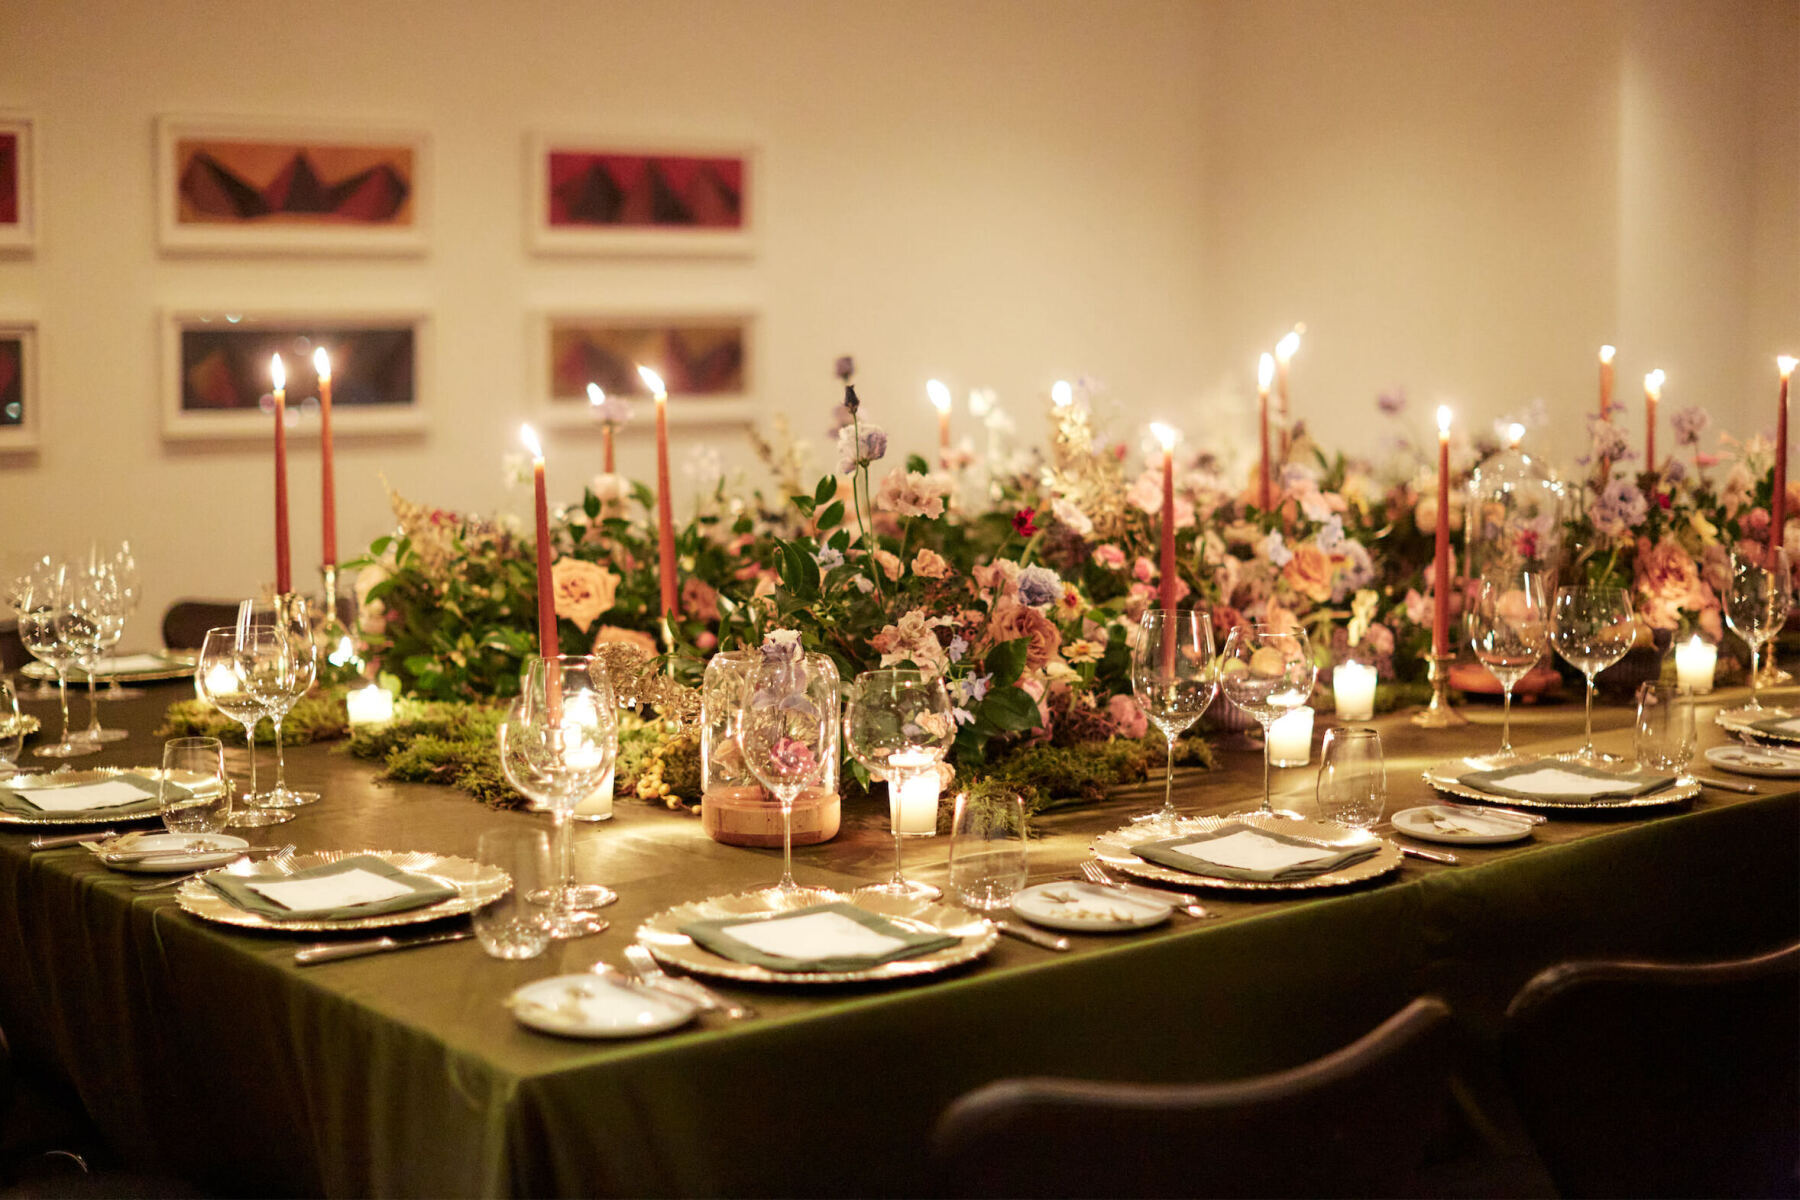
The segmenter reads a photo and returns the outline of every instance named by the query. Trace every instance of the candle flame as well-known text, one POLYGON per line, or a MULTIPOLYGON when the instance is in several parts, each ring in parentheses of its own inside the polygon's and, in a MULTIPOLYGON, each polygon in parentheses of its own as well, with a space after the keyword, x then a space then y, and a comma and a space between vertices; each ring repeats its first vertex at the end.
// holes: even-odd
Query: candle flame
POLYGON ((1051 396, 1053 405, 1060 410, 1069 407, 1073 401, 1073 392, 1071 384, 1065 380, 1058 380, 1052 385, 1051 396))
POLYGON ((1179 439, 1179 432, 1171 426, 1160 422, 1150 424, 1150 430, 1165 452, 1172 452, 1174 446, 1179 439))
POLYGON ((1799 360, 1792 356, 1783 355, 1777 357, 1777 364, 1781 376, 1785 379, 1791 376, 1799 360))
POLYGON ((1276 356, 1282 365, 1286 365, 1293 359, 1299 348, 1301 339, 1299 329, 1304 327, 1296 327, 1296 329, 1283 336, 1278 342, 1275 349, 1276 356))
POLYGON ((1509 425, 1508 432, 1509 448, 1516 448, 1521 441, 1526 431, 1526 427, 1522 424, 1516 422, 1509 425))
POLYGON ((271 377, 275 391, 283 391, 285 387, 285 370, 283 362, 279 354, 274 354, 271 361, 271 377))
POLYGON ((1662 387, 1666 379, 1665 371, 1656 368, 1644 376, 1644 385, 1647 395, 1653 399, 1660 399, 1662 387))
POLYGON ((952 405, 952 396, 946 385, 936 379, 929 380, 926 385, 930 402, 940 414, 946 414, 950 412, 952 405))
POLYGON ((322 383, 328 383, 331 379, 331 367, 329 355, 323 346, 315 348, 313 356, 313 361, 317 378, 322 383))
POLYGON ((1698 649, 1706 644, 1697 632, 1691 639, 1689 645, 1698 649))
POLYGON ((1599 359, 1602 364, 1609 365, 1613 363, 1616 352, 1616 348, 1611 345, 1601 345, 1599 352, 1599 359))
POLYGON ((605 399, 605 392, 596 384, 590 381, 587 385, 587 393, 591 407, 597 407, 603 404, 605 399))
POLYGON ((659 374, 646 366, 639 365, 637 369, 642 380, 650 389, 657 399, 666 399, 668 394, 663 381, 659 374))
POLYGON ((537 435, 529 424, 523 424, 520 428, 521 441, 532 455, 534 459, 541 462, 544 458, 542 447, 537 435))
POLYGON ((1441 435, 1447 435, 1451 424, 1452 411, 1448 405, 1440 405, 1437 410, 1437 425, 1441 435))
POLYGON ((1272 355, 1266 352, 1260 356, 1258 367, 1258 386, 1260 392, 1267 393, 1271 385, 1275 371, 1275 362, 1272 355))

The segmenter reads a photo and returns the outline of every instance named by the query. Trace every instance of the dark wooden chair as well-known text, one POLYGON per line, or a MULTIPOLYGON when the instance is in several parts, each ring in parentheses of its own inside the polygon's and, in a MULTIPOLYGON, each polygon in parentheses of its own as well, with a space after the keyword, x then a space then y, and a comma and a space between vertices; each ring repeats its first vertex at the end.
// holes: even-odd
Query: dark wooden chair
POLYGON ((1255 1196, 1402 1195, 1428 1190, 1418 1174, 1447 1103, 1454 1046, 1449 1011, 1438 999, 1424 996, 1351 1045, 1291 1070, 1228 1083, 1156 1085, 1033 1078, 1002 1080, 968 1092, 944 1111, 933 1136, 940 1183, 949 1194, 975 1196, 1255 1196))
POLYGON ((9 675, 19 670, 29 662, 32 657, 24 646, 18 630, 18 622, 14 619, 0 621, 0 676, 9 675))
POLYGON ((1799 943, 1751 958, 1693 964, 1610 961, 1567 962, 1546 969, 1525 985, 1510 1005, 1501 1037, 1504 1068, 1516 1105, 1559 1192, 1566 1196, 1800 1196, 1800 947, 1799 943))
POLYGON ((197 650, 202 649, 206 632, 211 628, 233 625, 237 619, 238 603, 233 601, 180 600, 172 604, 165 612, 162 624, 163 645, 168 649, 197 650))

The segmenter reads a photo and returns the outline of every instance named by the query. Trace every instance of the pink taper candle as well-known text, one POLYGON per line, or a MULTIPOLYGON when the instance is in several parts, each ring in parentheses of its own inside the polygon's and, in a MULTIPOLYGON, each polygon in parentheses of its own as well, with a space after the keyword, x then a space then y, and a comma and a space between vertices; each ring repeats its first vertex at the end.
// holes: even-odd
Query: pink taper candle
POLYGON ((292 592, 288 502, 285 406, 285 370, 282 358, 277 354, 272 357, 271 374, 274 387, 274 439, 276 590, 279 596, 292 592))
POLYGON ((1449 501, 1449 430, 1452 411, 1446 406, 1439 406, 1437 413, 1439 436, 1437 517, 1435 530, 1433 654, 1441 657, 1449 654, 1449 604, 1450 582, 1449 543, 1450 510, 1449 501))
POLYGON ((679 616, 679 607, 673 524, 666 409, 667 391, 660 376, 655 371, 640 365, 637 370, 654 395, 658 490, 659 578, 662 613, 672 621, 679 616))
POLYGON ((1175 534, 1176 520, 1174 498, 1173 447, 1180 436, 1172 427, 1155 422, 1150 428, 1163 450, 1162 474, 1163 496, 1159 554, 1159 608, 1174 611, 1178 604, 1175 534))
POLYGON ((1786 515, 1787 465, 1789 450, 1788 417, 1790 380, 1798 360, 1785 354, 1777 359, 1780 376, 1775 446, 1775 455, 1771 507, 1770 550, 1778 549, 1784 544, 1786 515))
POLYGON ((1270 401, 1270 387, 1275 368, 1273 356, 1264 352, 1259 360, 1258 379, 1260 427, 1260 459, 1258 489, 1258 509, 1265 514, 1270 511, 1272 499, 1271 490, 1269 409, 1270 401))

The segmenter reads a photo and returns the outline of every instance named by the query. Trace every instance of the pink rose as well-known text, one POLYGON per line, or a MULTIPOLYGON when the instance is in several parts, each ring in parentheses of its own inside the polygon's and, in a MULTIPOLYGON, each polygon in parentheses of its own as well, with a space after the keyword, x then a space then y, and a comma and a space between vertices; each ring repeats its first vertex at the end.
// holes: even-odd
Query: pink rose
POLYGON ((1141 583, 1147 583, 1156 577, 1156 567, 1147 556, 1139 556, 1134 563, 1132 571, 1134 579, 1141 583))
POLYGON ((597 631, 593 645, 596 650, 602 645, 613 644, 623 644, 637 647, 648 657, 655 657, 659 652, 655 639, 649 634, 642 631, 626 629, 618 626, 604 625, 597 631))
POLYGON ((1133 698, 1125 694, 1115 694, 1108 700, 1108 715, 1114 722, 1119 736, 1131 739, 1136 739, 1144 737, 1148 729, 1147 719, 1133 698))
POLYGON ((718 644, 717 635, 710 631, 702 631, 695 639, 696 648, 704 652, 713 650, 718 644))
POLYGON ((1061 644, 1061 634, 1053 622, 1041 612, 1007 597, 995 605, 988 623, 988 645, 995 645, 1022 637, 1028 638, 1026 666, 1030 670, 1039 671, 1056 656, 1061 644))
POLYGON ((683 614, 707 621, 717 620, 719 615, 717 590, 698 577, 690 576, 683 581, 680 596, 681 610, 683 614))
POLYGON ((1122 549, 1116 545, 1108 543, 1095 549, 1092 556, 1094 563, 1108 570, 1122 570, 1125 564, 1125 555, 1122 549))
POLYGON ((1717 607, 1716 599, 1700 578, 1699 568, 1691 556, 1674 538, 1666 536, 1653 546, 1644 538, 1639 538, 1635 566, 1635 585, 1640 598, 1638 613, 1653 629, 1675 630, 1680 624, 1682 612, 1697 612, 1717 607))

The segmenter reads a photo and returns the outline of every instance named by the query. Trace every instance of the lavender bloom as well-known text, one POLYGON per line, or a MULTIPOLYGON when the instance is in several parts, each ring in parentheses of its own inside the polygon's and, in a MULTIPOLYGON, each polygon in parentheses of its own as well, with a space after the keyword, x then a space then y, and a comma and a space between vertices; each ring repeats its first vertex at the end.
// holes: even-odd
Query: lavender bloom
POLYGON ((969 642, 958 633, 952 637, 946 649, 949 662, 953 664, 960 662, 969 649, 969 642))
POLYGON ((1378 394, 1377 403, 1379 410, 1384 414, 1391 416, 1397 415, 1405 409, 1407 400, 1403 389, 1397 387, 1391 390, 1378 394))
POLYGON ((1335 552, 1345 542, 1345 535, 1340 515, 1332 514, 1324 523, 1316 536, 1316 542, 1319 549, 1328 554, 1335 552))
POLYGON ((952 682, 949 686, 956 704, 964 706, 982 701, 987 695, 991 682, 991 675, 969 676, 952 682))
POLYGON ((1671 415, 1671 423, 1677 444, 1685 446, 1697 445, 1701 435, 1710 425, 1710 415, 1703 407, 1693 406, 1678 410, 1671 415))
POLYGON ((821 571, 828 571, 843 564, 844 557, 841 551, 829 546, 821 549, 816 553, 815 558, 821 571))
POLYGON ((1314 482, 1316 477, 1311 469, 1303 465, 1295 463, 1284 466, 1279 482, 1281 489, 1290 489, 1314 482))
POLYGON ((853 356, 849 355, 842 355, 837 358, 834 365, 834 371, 837 377, 847 384, 854 373, 855 368, 853 356))
POLYGON ((1623 429, 1609 421, 1602 420, 1595 414, 1586 418, 1591 441, 1590 456, 1600 459, 1617 460, 1624 458, 1629 450, 1629 443, 1623 429))
POLYGON ((1031 566, 1021 571, 1018 582, 1019 599, 1028 606, 1038 607, 1052 603, 1062 595, 1061 578, 1051 569, 1040 566, 1031 566))
POLYGON ((858 467, 865 466, 883 457, 887 447, 887 434, 877 426, 865 423, 860 426, 860 439, 854 426, 845 426, 838 431, 839 474, 852 474, 858 467))
POLYGON ((760 649, 765 663, 774 664, 799 662, 803 652, 798 631, 792 630, 771 630, 766 634, 760 649))
POLYGON ((1272 529, 1265 542, 1265 551, 1270 562, 1278 568, 1283 567, 1292 560, 1293 554, 1286 546, 1280 531, 1272 529))
POLYGON ((1648 502, 1636 484, 1627 479, 1617 479, 1608 485, 1595 504, 1593 516, 1596 528, 1601 532, 1610 536, 1622 536, 1646 518, 1648 511, 1648 502))

